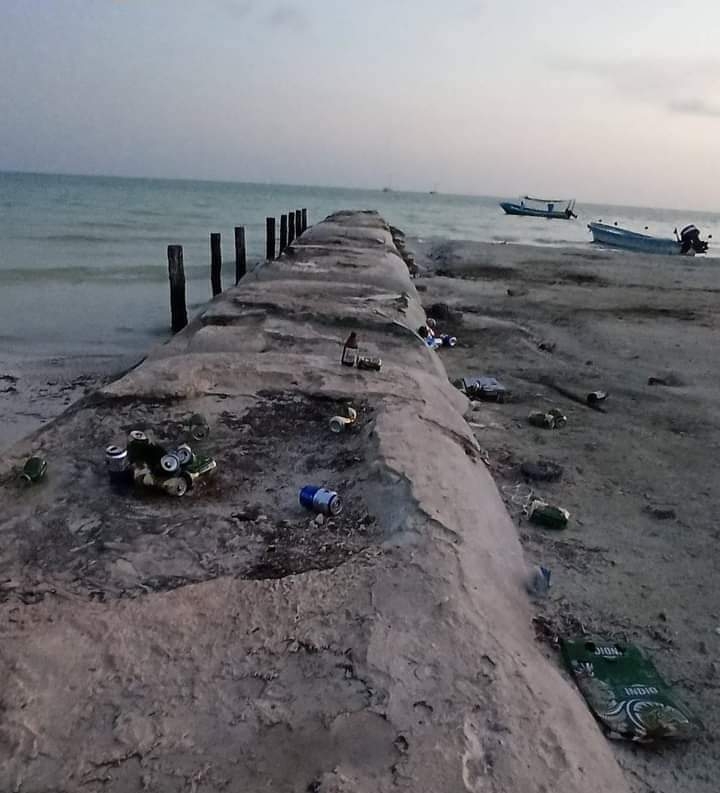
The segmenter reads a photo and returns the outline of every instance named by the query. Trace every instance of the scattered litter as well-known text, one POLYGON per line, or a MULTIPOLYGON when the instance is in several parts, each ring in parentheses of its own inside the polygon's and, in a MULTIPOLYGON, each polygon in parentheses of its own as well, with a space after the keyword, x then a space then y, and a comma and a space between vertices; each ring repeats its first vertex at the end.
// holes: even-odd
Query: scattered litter
POLYGON ((560 409, 554 408, 547 412, 536 411, 529 414, 528 419, 529 423, 536 427, 548 429, 556 429, 565 426, 567 422, 567 418, 560 409))
POLYGON ((111 481, 117 484, 129 484, 134 483, 142 486, 161 490, 175 497, 182 497, 201 480, 215 471, 217 467, 216 461, 211 457, 196 455, 188 444, 183 444, 173 449, 168 449, 152 441, 146 431, 134 430, 129 433, 126 449, 116 445, 107 446, 105 450, 106 468, 111 481))
POLYGON ((330 516, 337 516, 342 512, 343 506, 339 496, 337 492, 318 486, 309 485, 302 488, 299 493, 299 502, 304 508, 317 513, 330 516))
POLYGON ((343 432, 347 429, 356 424, 358 415, 357 412, 354 408, 347 406, 344 410, 345 415, 337 415, 331 418, 329 423, 331 431, 338 434, 343 432))
POLYGON ((554 462, 542 460, 535 462, 523 462, 520 467, 521 472, 525 478, 534 481, 555 482, 560 480, 563 474, 563 468, 554 462))
POLYGON ((532 501, 528 509, 528 518, 533 522, 547 528, 559 530, 566 528, 571 514, 565 509, 550 504, 538 499, 532 501))
POLYGON ((676 511, 670 507, 664 507, 651 505, 647 505, 644 510, 653 517, 659 520, 666 520, 677 519, 676 511))
POLYGON ((598 390, 590 393, 587 395, 586 400, 587 404, 592 406, 607 400, 608 396, 607 392, 602 391, 598 390))
POLYGON ((509 485, 502 487, 502 492, 513 505, 522 507, 526 511, 533 498, 534 494, 533 490, 527 485, 523 483, 519 483, 514 485, 509 485))
POLYGON ((535 566, 530 572, 526 580, 526 590, 531 596, 538 597, 543 597, 547 595, 551 586, 551 570, 543 566, 535 566))
POLYGON ((33 456, 26 461, 23 467, 21 475, 21 479, 28 484, 36 484, 43 480, 47 471, 47 462, 43 457, 37 456, 33 456))
POLYGON ((357 338, 357 334, 353 330, 348 337, 343 347, 341 359, 341 363, 346 366, 351 367, 355 366, 358 360, 359 355, 359 351, 357 338))
POLYGON ((644 742, 660 739, 688 739, 698 731, 698 725, 686 709, 675 700, 672 690, 660 676, 652 662, 634 645, 612 642, 599 639, 578 638, 561 642, 563 656, 591 710, 612 737, 644 742))
POLYGON ((382 368, 382 359, 375 357, 368 357, 362 356, 357 358, 356 364, 358 369, 370 371, 380 371, 382 368))
POLYGON ((209 434, 209 425, 207 419, 202 414, 196 413, 191 416, 189 422, 189 432, 192 439, 196 441, 201 441, 206 439, 209 434))
POLYGON ((598 400, 589 401, 587 395, 583 397, 571 390, 557 383, 550 377, 544 376, 539 379, 542 384, 571 400, 577 403, 585 405, 599 412, 605 413, 604 408, 600 405, 598 400))
POLYGON ((505 402, 510 397, 510 392, 493 377, 483 376, 478 377, 464 378, 461 381, 463 389, 468 397, 485 401, 505 402))

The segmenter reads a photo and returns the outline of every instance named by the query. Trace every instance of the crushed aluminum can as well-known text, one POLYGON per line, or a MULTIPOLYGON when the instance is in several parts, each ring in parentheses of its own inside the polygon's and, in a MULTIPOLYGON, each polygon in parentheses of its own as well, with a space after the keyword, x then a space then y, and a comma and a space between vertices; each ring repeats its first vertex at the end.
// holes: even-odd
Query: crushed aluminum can
POLYGON ((436 350, 442 347, 443 345, 442 339, 436 337, 432 335, 427 335, 424 340, 426 346, 433 350, 436 350))
POLYGON ((457 338, 447 334, 445 334, 440 337, 443 347, 447 347, 454 348, 457 344, 457 338))
POLYGON ((191 416, 189 422, 189 433, 193 440, 197 441, 201 441, 207 438, 209 434, 209 425, 207 419, 202 414, 196 413, 191 416))
POLYGON ((168 494, 175 497, 181 497, 185 495, 191 487, 185 476, 177 476, 157 481, 156 486, 168 494))
POLYGON ((183 468, 183 476, 188 482, 190 486, 194 486, 197 481, 213 473, 217 468, 217 464, 214 458, 210 457, 201 457, 193 455, 192 461, 183 468))
POLYGON ((600 403, 605 401, 608 397, 607 392, 601 391, 600 390, 589 393, 586 398, 587 405, 596 405, 600 403))
POLYGON ((37 456, 33 456, 26 461, 23 467, 21 475, 22 480, 30 484, 37 484, 45 477, 47 470, 47 462, 44 457, 37 456))
POLYGON ((340 514, 342 510, 342 503, 339 496, 336 492, 322 487, 309 485, 302 488, 299 493, 299 503, 305 508, 311 511, 328 516, 336 516, 340 514))
POLYGON ((473 378, 463 378, 461 382, 467 396, 485 401, 495 401, 501 403, 505 401, 509 396, 508 390, 493 377, 482 376, 473 378))
POLYGON ((382 359, 378 358, 361 356, 357 358, 356 365, 358 369, 370 371, 380 371, 382 367, 382 359))
POLYGON ((565 509, 551 505, 546 502, 539 500, 533 500, 528 509, 528 518, 535 523, 551 529, 561 530, 566 528, 571 514, 565 509))
POLYGON ((345 415, 336 415, 331 418, 329 424, 331 431, 337 434, 341 433, 357 422, 357 411, 353 408, 347 405, 344 409, 345 415))

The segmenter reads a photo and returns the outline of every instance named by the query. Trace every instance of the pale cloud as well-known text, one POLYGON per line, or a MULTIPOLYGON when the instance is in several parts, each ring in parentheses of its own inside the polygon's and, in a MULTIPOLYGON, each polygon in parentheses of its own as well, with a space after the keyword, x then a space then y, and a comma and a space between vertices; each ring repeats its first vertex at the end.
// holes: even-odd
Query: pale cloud
POLYGON ((585 75, 593 78, 609 87, 627 100, 651 103, 674 113, 707 117, 720 117, 720 106, 718 90, 720 83, 720 59, 711 57, 695 58, 690 57, 657 59, 651 58, 634 58, 611 60, 589 60, 573 57, 553 60, 548 63, 551 68, 569 75, 585 75))

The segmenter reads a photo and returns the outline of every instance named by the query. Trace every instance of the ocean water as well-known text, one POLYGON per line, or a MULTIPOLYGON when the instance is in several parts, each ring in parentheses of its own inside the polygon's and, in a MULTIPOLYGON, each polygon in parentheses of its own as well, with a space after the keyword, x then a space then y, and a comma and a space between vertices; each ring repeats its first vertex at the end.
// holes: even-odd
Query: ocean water
POLYGON ((542 245, 590 245, 587 221, 598 219, 670 237, 674 228, 693 222, 719 239, 720 214, 577 204, 578 220, 573 222, 507 217, 498 206, 498 198, 229 183, 0 173, 0 344, 5 351, 24 357, 141 355, 149 346, 169 336, 169 300, 166 251, 168 243, 183 244, 190 312, 197 309, 210 298, 209 269, 209 232, 223 234, 224 286, 232 285, 234 270, 233 226, 246 226, 249 261, 261 259, 264 251, 265 218, 306 206, 311 224, 342 208, 372 208, 409 235, 542 245))

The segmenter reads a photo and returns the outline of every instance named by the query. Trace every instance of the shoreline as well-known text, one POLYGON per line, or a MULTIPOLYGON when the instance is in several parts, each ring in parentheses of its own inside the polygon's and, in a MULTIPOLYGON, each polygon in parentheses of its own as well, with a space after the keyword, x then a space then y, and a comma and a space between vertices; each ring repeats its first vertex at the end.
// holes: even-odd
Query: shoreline
POLYGON ((512 391, 507 404, 476 403, 467 417, 518 529, 528 562, 548 566, 553 574, 549 597, 535 604, 534 624, 549 659, 565 672, 556 643, 557 636, 584 631, 643 647, 677 695, 703 723, 703 732, 689 743, 669 745, 661 751, 615 742, 610 743, 634 793, 661 790, 665 793, 714 793, 720 766, 720 752, 713 739, 720 729, 720 593, 715 583, 720 535, 715 518, 720 510, 720 483, 716 464, 720 446, 719 374, 716 362, 720 331, 718 270, 712 261, 598 251, 594 254, 452 241, 425 243, 408 240, 425 275, 417 281, 426 311, 437 314, 439 328, 458 337, 458 347, 440 352, 450 379, 473 375, 492 375, 512 391), (554 533, 528 523, 521 512, 531 494, 571 511, 569 526, 554 533), (546 385, 550 381, 582 395, 598 389, 610 392, 602 414, 572 401, 546 385), (529 411, 559 408, 568 418, 567 426, 557 430, 536 429, 527 422, 529 411), (521 471, 522 463, 553 462, 563 470, 560 482, 530 481, 521 471))

